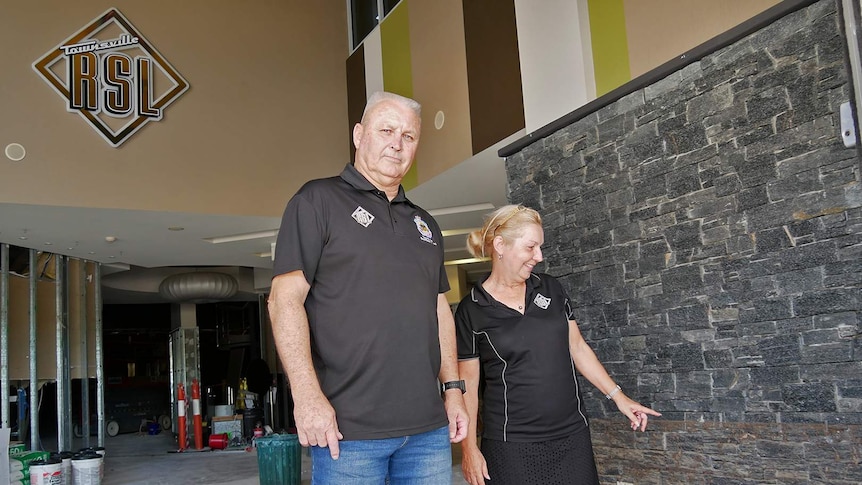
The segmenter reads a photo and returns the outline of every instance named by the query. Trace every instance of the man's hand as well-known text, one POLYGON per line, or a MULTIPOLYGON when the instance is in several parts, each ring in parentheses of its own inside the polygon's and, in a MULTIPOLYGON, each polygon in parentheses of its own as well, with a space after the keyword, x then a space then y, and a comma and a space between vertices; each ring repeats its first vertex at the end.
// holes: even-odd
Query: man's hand
POLYGON ((444 403, 449 423, 449 435, 451 443, 457 443, 463 440, 467 436, 469 420, 468 415, 462 394, 459 389, 444 391, 444 403))
POLYGON ((334 409, 324 395, 320 394, 316 397, 311 399, 298 399, 295 403, 294 416, 296 421, 298 438, 302 446, 312 446, 329 447, 332 459, 338 459, 340 453, 339 442, 343 437, 338 428, 334 409))

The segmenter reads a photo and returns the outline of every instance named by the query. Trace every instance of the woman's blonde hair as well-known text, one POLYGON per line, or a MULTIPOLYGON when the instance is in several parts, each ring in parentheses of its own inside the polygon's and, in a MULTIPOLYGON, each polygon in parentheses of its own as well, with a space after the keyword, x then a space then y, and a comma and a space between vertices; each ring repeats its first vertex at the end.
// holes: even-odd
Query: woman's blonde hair
POLYGON ((467 239, 467 250, 475 257, 490 257, 493 253, 493 241, 496 236, 501 236, 507 243, 521 236, 525 227, 529 224, 542 225, 541 217, 537 211, 521 205, 506 205, 485 216, 483 227, 468 234, 467 239))

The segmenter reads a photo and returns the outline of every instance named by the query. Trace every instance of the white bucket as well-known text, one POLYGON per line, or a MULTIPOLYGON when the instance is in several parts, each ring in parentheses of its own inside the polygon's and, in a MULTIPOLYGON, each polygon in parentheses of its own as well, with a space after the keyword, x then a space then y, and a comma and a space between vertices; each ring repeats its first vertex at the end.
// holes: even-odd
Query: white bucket
POLYGON ((66 451, 64 452, 54 453, 50 456, 54 457, 59 458, 61 461, 63 473, 63 485, 72 485, 72 465, 71 460, 73 453, 66 451))
POLYGON ((30 485, 63 485, 63 479, 62 464, 60 460, 54 459, 36 460, 30 463, 29 471, 30 481, 30 485))
POLYGON ((96 453, 88 453, 86 454, 77 455, 72 458, 72 469, 73 485, 101 485, 102 473, 102 457, 96 453))
POLYGON ((233 415, 233 405, 216 405, 214 411, 214 417, 222 417, 229 416, 233 415))

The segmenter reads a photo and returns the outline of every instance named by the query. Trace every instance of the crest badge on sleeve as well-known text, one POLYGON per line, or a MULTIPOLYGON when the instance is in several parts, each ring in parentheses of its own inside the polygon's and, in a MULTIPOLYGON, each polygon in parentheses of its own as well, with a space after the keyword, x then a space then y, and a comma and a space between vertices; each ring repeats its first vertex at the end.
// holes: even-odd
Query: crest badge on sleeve
POLYGON ((422 219, 420 215, 415 215, 413 220, 417 228, 421 235, 422 240, 436 246, 436 242, 434 242, 433 237, 433 233, 427 223, 422 219))

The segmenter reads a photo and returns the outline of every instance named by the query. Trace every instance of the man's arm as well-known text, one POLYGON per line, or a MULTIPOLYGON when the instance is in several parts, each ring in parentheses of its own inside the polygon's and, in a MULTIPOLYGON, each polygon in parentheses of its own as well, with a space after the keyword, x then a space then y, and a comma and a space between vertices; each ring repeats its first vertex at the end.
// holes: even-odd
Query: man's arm
POLYGON ((309 325, 304 303, 310 289, 302 271, 294 271, 274 277, 272 283, 268 306, 276 347, 288 377, 295 405, 294 412, 299 440, 303 446, 312 446, 329 447, 332 458, 337 459, 339 455, 339 440, 344 438, 338 429, 334 410, 322 391, 313 365, 311 354, 309 325))
MULTIPOLYGON (((441 365, 438 377, 441 383, 455 380, 459 380, 454 318, 448 302, 444 294, 438 294, 437 315, 441 357, 441 365)), ((464 439, 467 433, 468 423, 468 417, 462 393, 459 389, 451 389, 444 392, 444 402, 449 422, 449 433, 451 442, 456 443, 464 439)))
POLYGON ((487 463, 478 446, 478 429, 477 431, 479 399, 478 391, 480 386, 480 360, 476 358, 468 360, 459 361, 458 365, 461 378, 465 380, 466 390, 464 397, 469 421, 467 437, 461 442, 462 452, 462 471, 466 481, 472 485, 484 485, 486 480, 490 480, 487 463))

